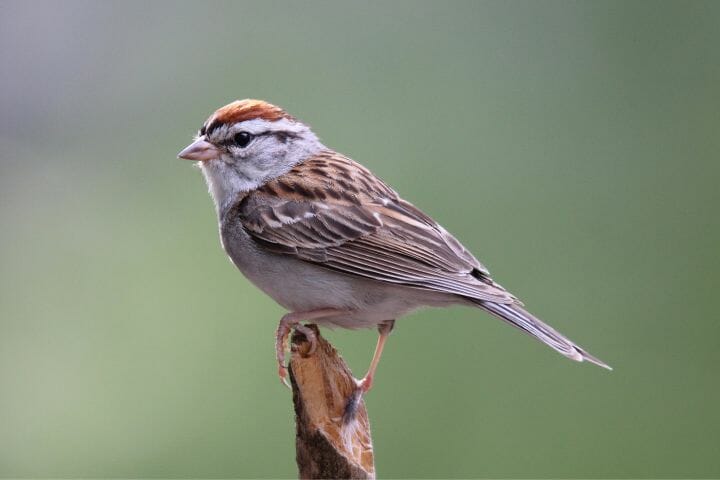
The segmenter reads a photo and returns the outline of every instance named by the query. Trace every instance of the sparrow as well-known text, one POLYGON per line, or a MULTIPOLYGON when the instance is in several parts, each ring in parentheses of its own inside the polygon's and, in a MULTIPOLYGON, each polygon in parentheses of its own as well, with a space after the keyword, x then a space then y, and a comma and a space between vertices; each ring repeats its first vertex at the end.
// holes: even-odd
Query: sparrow
POLYGON ((488 270, 453 236, 424 212, 405 200, 364 166, 325 146, 308 126, 287 113, 282 108, 260 100, 246 99, 233 102, 215 111, 203 124, 193 142, 179 153, 177 157, 198 162, 216 208, 222 247, 236 267, 255 285, 290 312, 280 319, 275 338, 275 351, 280 379, 286 382, 285 343, 293 328, 304 334, 314 349, 315 335, 303 322, 350 329, 377 327, 380 335, 368 371, 356 387, 363 394, 370 390, 384 346, 396 319, 423 307, 474 306, 538 339, 566 357, 579 362, 587 361, 610 370, 609 366, 527 311, 516 297, 492 279, 488 270))

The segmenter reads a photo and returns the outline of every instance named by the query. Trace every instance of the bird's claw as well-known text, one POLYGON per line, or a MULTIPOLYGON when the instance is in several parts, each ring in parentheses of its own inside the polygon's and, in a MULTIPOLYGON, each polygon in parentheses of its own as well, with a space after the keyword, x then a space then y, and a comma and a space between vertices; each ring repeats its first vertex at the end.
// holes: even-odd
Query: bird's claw
POLYGON ((368 392, 372 388, 373 382, 373 375, 368 375, 363 378, 359 380, 355 380, 356 388, 364 394, 368 392))
POLYGON ((278 368, 278 372, 281 383, 287 387, 292 390, 292 386, 288 380, 288 371, 287 367, 283 364, 280 364, 278 368))

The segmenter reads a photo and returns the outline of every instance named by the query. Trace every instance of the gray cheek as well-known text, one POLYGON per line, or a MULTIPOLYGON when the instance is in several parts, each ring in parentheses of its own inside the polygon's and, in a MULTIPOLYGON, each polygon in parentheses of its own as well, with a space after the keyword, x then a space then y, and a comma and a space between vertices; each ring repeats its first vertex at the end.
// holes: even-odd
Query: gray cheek
POLYGON ((252 171, 254 175, 264 177, 268 176, 283 166, 288 152, 286 147, 270 143, 263 145, 258 145, 257 149, 241 161, 243 169, 248 172, 252 171))
POLYGON ((272 135, 264 138, 256 144, 256 158, 262 162, 269 165, 273 165, 277 163, 279 159, 283 159, 287 155, 288 149, 286 144, 278 142, 272 135))

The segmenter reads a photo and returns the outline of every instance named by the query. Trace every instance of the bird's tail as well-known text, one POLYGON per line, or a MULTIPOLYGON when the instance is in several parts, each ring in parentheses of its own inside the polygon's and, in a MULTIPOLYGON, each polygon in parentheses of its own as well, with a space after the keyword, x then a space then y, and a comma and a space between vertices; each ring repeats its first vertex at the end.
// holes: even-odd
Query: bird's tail
POLYGON ((477 306, 500 319, 536 338, 565 356, 578 362, 587 361, 612 371, 610 366, 593 356, 548 325, 544 323, 517 304, 503 304, 484 301, 475 301, 477 306))

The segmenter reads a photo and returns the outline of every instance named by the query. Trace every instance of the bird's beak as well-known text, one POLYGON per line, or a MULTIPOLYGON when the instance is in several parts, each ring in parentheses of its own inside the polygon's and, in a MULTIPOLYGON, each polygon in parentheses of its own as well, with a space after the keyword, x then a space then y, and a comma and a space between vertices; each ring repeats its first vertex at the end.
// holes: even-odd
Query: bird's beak
POLYGON ((205 140, 205 136, 201 136, 189 145, 178 154, 178 158, 195 161, 205 161, 217 158, 220 156, 220 151, 211 143, 205 140))

